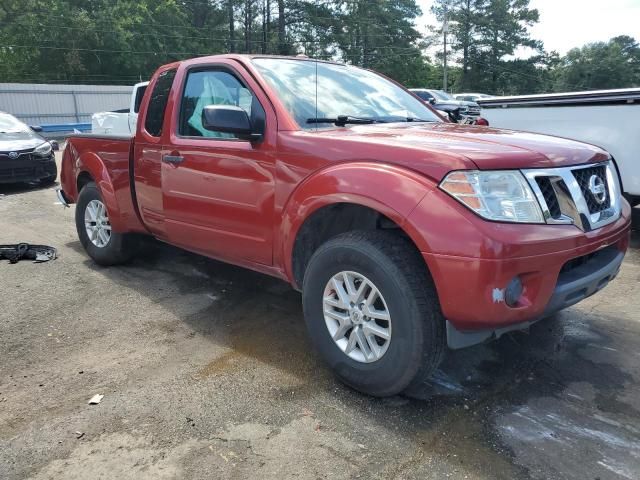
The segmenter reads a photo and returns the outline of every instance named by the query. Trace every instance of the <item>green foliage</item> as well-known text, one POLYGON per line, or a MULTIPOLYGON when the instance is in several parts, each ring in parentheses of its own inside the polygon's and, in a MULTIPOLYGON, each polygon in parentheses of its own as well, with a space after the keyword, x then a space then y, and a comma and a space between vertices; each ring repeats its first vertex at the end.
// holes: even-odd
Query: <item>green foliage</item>
MULTIPOLYGON (((429 47, 442 51, 442 32, 434 27, 432 36, 426 36, 416 28, 416 20, 422 14, 415 0, 0 0, 0 82, 11 82, 132 84, 151 75, 158 66, 180 59, 228 52, 296 55, 339 60, 379 71, 410 87, 441 87, 443 75, 442 53, 435 55, 433 62, 422 53, 429 47)), ((539 20, 538 10, 530 8, 530 0, 434 0, 432 9, 439 21, 449 20, 448 88, 453 91, 478 91, 497 94, 518 94, 583 89, 640 86, 640 47, 635 39, 625 36, 571 50, 565 57, 545 52, 541 42, 530 37, 529 28, 539 20), (523 50, 529 52, 529 58, 521 58, 523 50)))
POLYGON ((421 13, 414 0, 340 0, 319 2, 311 0, 0 0, 0 82, 16 81, 20 82, 111 83, 131 84, 149 77, 158 66, 180 59, 229 52, 279 54, 305 54, 312 57, 335 59, 382 71, 399 81, 417 84, 432 71, 428 61, 421 53, 421 36, 414 26, 414 20, 421 13))
POLYGON ((559 90, 578 90, 635 87, 640 86, 640 47, 636 39, 626 36, 620 36, 612 39, 608 42, 601 42, 589 44, 581 48, 572 49, 561 61, 555 73, 554 89, 559 90))

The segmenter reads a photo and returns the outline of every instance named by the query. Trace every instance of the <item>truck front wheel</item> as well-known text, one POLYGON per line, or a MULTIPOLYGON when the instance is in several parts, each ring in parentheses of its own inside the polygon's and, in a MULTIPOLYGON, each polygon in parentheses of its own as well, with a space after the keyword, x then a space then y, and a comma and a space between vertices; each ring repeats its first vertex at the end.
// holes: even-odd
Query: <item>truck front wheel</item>
POLYGON ((131 259, 135 251, 136 238, 132 235, 113 232, 111 226, 106 207, 95 183, 90 181, 82 189, 78 198, 75 215, 76 226, 80 242, 89 255, 96 263, 106 266, 124 263, 131 259))
POLYGON ((410 385, 428 378, 440 363, 444 350, 444 323, 434 286, 421 256, 406 238, 390 231, 361 231, 339 235, 321 246, 313 255, 306 270, 303 283, 303 302, 305 318, 311 339, 318 352, 343 382, 360 391, 375 396, 387 396, 400 393, 410 385))

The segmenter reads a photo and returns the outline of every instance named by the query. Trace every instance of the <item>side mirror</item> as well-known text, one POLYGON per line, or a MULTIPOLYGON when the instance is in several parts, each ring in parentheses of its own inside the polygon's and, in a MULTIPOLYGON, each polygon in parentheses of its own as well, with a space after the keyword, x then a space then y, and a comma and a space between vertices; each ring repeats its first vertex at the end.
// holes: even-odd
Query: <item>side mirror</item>
POLYGON ((38 133, 42 132, 43 130, 41 126, 33 125, 29 127, 31 128, 30 129, 35 132, 38 133))
POLYGON ((432 97, 433 98, 429 98, 428 103, 431 105, 435 105, 436 101, 436 99, 432 97))
POLYGON ((262 135, 253 133, 251 122, 245 110, 240 107, 231 105, 210 105, 203 108, 202 119, 203 127, 208 130, 226 133, 236 134, 240 139, 252 140, 252 141, 261 139, 262 135))

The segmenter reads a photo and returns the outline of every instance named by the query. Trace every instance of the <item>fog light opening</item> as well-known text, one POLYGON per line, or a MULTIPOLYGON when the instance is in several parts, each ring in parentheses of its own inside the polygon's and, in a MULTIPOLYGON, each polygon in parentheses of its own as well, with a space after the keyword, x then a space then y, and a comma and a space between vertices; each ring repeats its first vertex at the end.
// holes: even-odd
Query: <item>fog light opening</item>
POLYGON ((519 276, 516 276, 510 281, 505 290, 505 303, 510 307, 516 307, 519 302, 523 292, 523 287, 522 282, 519 276))

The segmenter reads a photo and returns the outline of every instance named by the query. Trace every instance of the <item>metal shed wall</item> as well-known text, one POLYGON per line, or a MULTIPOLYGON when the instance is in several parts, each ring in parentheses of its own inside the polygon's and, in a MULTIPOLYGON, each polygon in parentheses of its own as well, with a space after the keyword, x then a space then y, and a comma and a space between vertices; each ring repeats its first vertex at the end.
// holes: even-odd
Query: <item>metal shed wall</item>
POLYGON ((31 125, 91 122, 91 115, 96 112, 103 111, 109 111, 128 108, 130 103, 130 97, 133 86, 74 85, 5 83, 0 83, 0 111, 4 111, 12 114, 24 122, 31 125))

